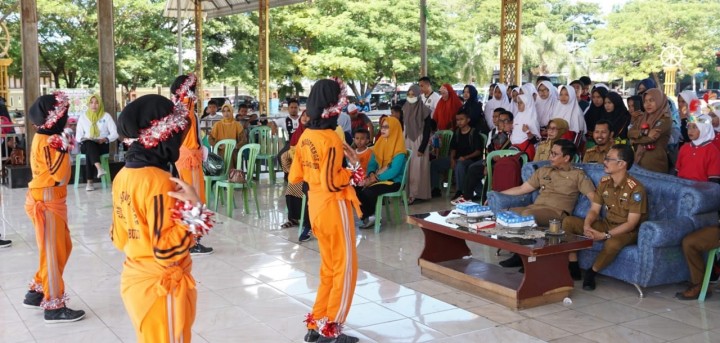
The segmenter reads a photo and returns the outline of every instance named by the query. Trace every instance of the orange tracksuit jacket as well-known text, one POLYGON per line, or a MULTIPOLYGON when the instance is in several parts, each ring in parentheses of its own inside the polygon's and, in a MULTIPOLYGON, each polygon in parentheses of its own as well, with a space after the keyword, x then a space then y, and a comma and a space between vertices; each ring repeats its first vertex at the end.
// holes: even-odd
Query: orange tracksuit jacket
POLYGON ((200 197, 202 203, 206 203, 205 194, 204 174, 202 169, 203 155, 199 139, 198 120, 194 110, 194 102, 190 101, 187 98, 182 101, 188 108, 188 116, 189 122, 188 129, 181 146, 180 151, 180 156, 178 160, 175 164, 178 170, 179 178, 185 182, 193 186, 200 197))
POLYGON ((26 212, 32 221, 35 228, 36 238, 40 259, 39 268, 30 285, 30 289, 45 294, 41 306, 46 309, 55 309, 64 307, 67 299, 64 287, 63 272, 72 250, 72 244, 67 223, 67 207, 66 203, 67 187, 71 172, 68 153, 51 148, 48 144, 49 135, 37 133, 33 138, 30 155, 30 162, 33 178, 29 183, 25 206, 26 212))
POLYGON ((136 331, 138 342, 158 343, 171 342, 191 342, 191 327, 194 321, 197 294, 194 280, 191 274, 192 261, 188 250, 196 243, 193 235, 182 225, 175 222, 170 215, 176 200, 166 195, 175 188, 169 173, 155 167, 131 168, 124 167, 117 175, 113 183, 113 225, 111 229, 111 237, 114 245, 126 254, 121 280, 121 296, 136 331))
MULTIPOLYGON (((351 172, 342 166, 344 155, 342 142, 333 130, 319 130, 309 129, 304 132, 296 146, 295 153, 289 176, 289 183, 307 182, 309 186, 308 197, 309 215, 312 229, 318 240, 321 258, 320 283, 317 296, 312 311, 313 318, 317 320, 325 319, 330 322, 344 323, 352 303, 357 275, 357 257, 355 247, 355 230, 351 205, 360 214, 358 202, 354 189, 350 186, 351 172)), ((308 323, 308 329, 314 329, 318 327, 313 323, 308 323)))

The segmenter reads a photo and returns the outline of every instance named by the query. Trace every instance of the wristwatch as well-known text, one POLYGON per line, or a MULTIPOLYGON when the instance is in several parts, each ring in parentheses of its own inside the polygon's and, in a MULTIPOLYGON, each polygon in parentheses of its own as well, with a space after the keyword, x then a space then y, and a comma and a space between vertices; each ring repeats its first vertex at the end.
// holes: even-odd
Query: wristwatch
POLYGON ((606 232, 605 235, 605 240, 607 240, 613 237, 612 236, 609 232, 606 232))

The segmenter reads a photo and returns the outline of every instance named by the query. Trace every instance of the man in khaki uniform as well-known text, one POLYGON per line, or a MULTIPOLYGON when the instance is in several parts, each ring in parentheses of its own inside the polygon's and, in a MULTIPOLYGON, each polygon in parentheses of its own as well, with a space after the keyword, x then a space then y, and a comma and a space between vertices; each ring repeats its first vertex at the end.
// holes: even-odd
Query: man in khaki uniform
POLYGON ((612 128, 610 122, 604 119, 597 122, 593 133, 593 139, 596 144, 595 146, 586 150, 582 163, 602 163, 608 152, 614 143, 614 132, 612 132, 612 128))
MULTIPOLYGON (((575 206, 579 193, 585 194, 591 201, 595 190, 593 183, 583 170, 572 166, 571 160, 578 153, 574 143, 564 139, 560 139, 553 144, 550 154, 551 165, 540 168, 522 185, 500 192, 509 195, 521 195, 533 192, 538 189, 540 193, 534 203, 526 207, 513 208, 509 210, 525 216, 534 215, 537 225, 548 227, 550 219, 561 219, 571 214, 575 206)), ((515 253, 512 257, 499 263, 504 267, 516 267, 522 265, 522 259, 515 253)))
MULTIPOLYGON (((584 219, 576 217, 566 217, 563 221, 562 226, 566 232, 587 236, 597 241, 604 240, 605 242, 602 250, 597 257, 592 267, 586 271, 583 283, 583 290, 594 290, 596 286, 595 279, 595 274, 611 263, 624 246, 637 243, 638 227, 647 217, 647 198, 644 186, 626 171, 632 167, 634 160, 634 154, 630 146, 617 144, 612 146, 604 160, 604 169, 609 175, 603 177, 600 182, 593 198, 591 207, 584 219), (606 218, 599 219, 600 210, 604 206, 606 210, 606 218)), ((577 267, 577 257, 575 253, 570 253, 569 260, 577 267)))
MULTIPOLYGON (((685 236, 682 241, 683 251, 690 273, 690 285, 685 291, 676 293, 676 297, 681 300, 693 300, 698 299, 702 286, 706 265, 705 257, 708 251, 720 247, 720 226, 711 226, 700 229, 685 236)), ((707 298, 711 296, 713 287, 708 287, 706 297, 707 298)))

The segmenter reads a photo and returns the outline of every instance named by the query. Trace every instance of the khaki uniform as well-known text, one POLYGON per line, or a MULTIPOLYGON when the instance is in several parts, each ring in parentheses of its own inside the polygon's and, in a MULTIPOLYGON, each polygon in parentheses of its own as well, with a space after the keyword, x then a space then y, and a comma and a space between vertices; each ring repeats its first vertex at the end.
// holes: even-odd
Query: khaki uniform
POLYGON ((550 158, 550 154, 553 142, 549 140, 546 140, 538 144, 535 155, 533 160, 534 162, 541 161, 549 160, 550 158))
POLYGON ((694 285, 700 284, 703 280, 705 271, 706 263, 704 256, 709 250, 720 247, 720 227, 716 226, 711 226, 698 230, 687 235, 682 242, 683 252, 690 271, 691 283, 694 285))
POLYGON ((595 189, 592 182, 582 169, 571 167, 567 169, 562 169, 550 166, 545 166, 536 171, 526 183, 539 190, 540 193, 534 204, 524 207, 509 209, 512 211, 524 215, 531 215, 535 216, 537 224, 541 226, 548 226, 550 219, 561 219, 566 216, 571 214, 575 206, 579 193, 586 195, 592 193, 595 189))
MULTIPOLYGON (((643 185, 632 176, 628 175, 616 188, 611 176, 604 176, 601 180, 596 192, 593 202, 606 208, 606 217, 595 221, 590 225, 593 229, 602 232, 606 232, 618 226, 627 222, 629 213, 638 213, 642 215, 638 225, 647 219, 647 196, 643 185)), ((614 235, 604 243, 603 249, 597 257, 593 265, 594 271, 600 271, 612 262, 624 246, 637 243, 638 233, 637 226, 632 231, 622 234, 614 235)), ((566 217, 562 224, 564 231, 580 235, 584 234, 584 219, 576 217, 566 217)))
POLYGON ((659 120, 655 127, 661 130, 660 136, 656 141, 647 136, 643 136, 640 129, 640 125, 634 127, 628 131, 628 137, 636 150, 639 145, 654 144, 655 150, 646 150, 640 160, 635 161, 636 164, 648 170, 663 173, 668 173, 669 168, 667 154, 667 147, 670 137, 672 125, 672 119, 668 117, 664 117, 659 120))
POLYGON ((613 140, 607 144, 603 146, 595 146, 586 150, 582 162, 585 163, 603 163, 606 156, 613 144, 613 140))

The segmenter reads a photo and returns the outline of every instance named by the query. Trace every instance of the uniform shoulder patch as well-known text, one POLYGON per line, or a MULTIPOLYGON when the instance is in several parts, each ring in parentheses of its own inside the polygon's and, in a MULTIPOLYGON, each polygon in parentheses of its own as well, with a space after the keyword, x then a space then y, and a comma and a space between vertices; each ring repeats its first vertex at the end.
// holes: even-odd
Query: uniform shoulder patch
POLYGON ((601 182, 606 182, 612 179, 610 176, 603 176, 600 181, 601 182))
POLYGON ((632 197, 635 202, 641 202, 642 198, 642 195, 638 192, 636 192, 632 194, 632 197))
MULTIPOLYGON (((627 179, 627 184, 628 186, 631 190, 637 187, 637 185, 638 185, 636 181, 630 178, 627 179)), ((638 194, 639 197, 639 193, 634 193, 637 194, 638 194)))

